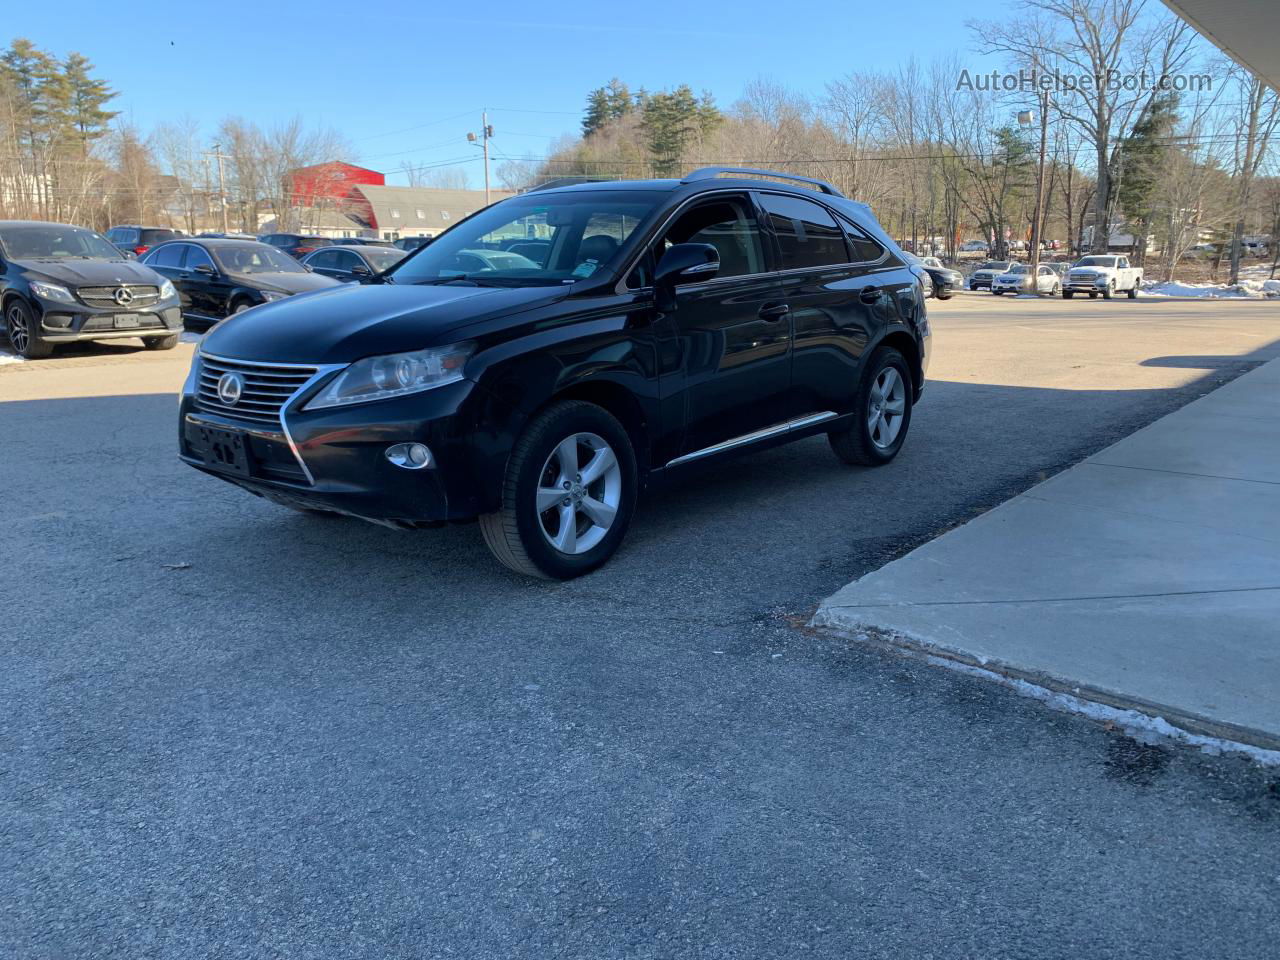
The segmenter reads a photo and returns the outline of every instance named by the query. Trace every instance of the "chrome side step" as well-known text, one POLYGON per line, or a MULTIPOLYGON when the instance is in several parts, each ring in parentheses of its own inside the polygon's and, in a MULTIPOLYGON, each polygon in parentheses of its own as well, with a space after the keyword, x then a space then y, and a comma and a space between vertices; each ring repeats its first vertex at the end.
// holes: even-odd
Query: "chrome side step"
POLYGON ((831 411, 823 411, 743 435, 678 457, 668 462, 664 467, 671 467, 742 447, 770 438, 798 430, 839 417, 838 413, 831 411))

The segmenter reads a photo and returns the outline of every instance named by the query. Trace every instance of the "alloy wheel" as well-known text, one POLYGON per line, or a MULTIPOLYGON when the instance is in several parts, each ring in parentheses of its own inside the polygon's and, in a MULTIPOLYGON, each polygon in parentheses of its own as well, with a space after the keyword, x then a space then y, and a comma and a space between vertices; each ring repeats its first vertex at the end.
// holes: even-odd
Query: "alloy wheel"
POLYGON ((881 370, 870 390, 867 426, 872 441, 880 450, 892 447, 902 427, 906 404, 905 383, 898 370, 891 366, 881 370))
POLYGON ((25 355, 30 343, 30 334, 20 306, 15 304, 10 308, 7 318, 7 332, 10 343, 16 352, 21 355, 25 355))
POLYGON ((597 546, 612 526, 622 500, 622 471, 615 453, 606 440, 596 434, 583 432, 571 435, 560 442, 547 459, 540 474, 536 497, 539 526, 546 540, 557 550, 566 554, 582 554, 597 546))

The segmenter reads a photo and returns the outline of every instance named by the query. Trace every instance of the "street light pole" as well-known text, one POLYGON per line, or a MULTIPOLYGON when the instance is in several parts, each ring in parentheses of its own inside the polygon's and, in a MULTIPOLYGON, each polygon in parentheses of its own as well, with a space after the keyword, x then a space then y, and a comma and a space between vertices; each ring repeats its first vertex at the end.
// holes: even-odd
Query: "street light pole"
POLYGON ((1038 102, 1040 117, 1040 133, 1035 200, 1031 238, 1031 267, 1032 289, 1038 294, 1038 268, 1040 261, 1040 250, 1043 214, 1044 179, 1047 144, 1048 106, 1049 95, 1046 89, 1038 102))

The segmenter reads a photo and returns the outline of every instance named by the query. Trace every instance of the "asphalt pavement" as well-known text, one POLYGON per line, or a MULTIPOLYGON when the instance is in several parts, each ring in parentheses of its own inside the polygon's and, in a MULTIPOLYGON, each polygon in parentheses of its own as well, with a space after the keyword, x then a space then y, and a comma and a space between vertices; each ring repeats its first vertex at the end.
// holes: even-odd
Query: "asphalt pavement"
POLYGON ((0 369, 0 558, 5 598, 0 703, 0 955, 19 957, 469 957, 1058 957, 1261 958, 1280 942, 1280 776, 1242 761, 1142 743, 983 682, 805 629, 824 595, 1251 368, 1280 334, 1275 304, 1007 300, 965 295, 934 308, 935 364, 903 455, 879 471, 843 467, 819 437, 695 474, 645 499, 623 551, 599 573, 564 585, 524 581, 491 561, 474 526, 410 533, 291 514, 177 463, 175 391, 192 348, 157 355, 118 345, 0 369))

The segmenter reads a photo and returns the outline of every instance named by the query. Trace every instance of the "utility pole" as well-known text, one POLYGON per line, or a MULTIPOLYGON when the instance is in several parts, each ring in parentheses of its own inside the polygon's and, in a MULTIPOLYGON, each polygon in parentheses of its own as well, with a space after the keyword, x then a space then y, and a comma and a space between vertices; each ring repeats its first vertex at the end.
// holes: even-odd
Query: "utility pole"
POLYGON ((489 141, 493 135, 493 127, 487 123, 487 111, 483 111, 482 116, 481 134, 478 138, 475 133, 468 132, 467 137, 469 142, 482 147, 483 151, 484 175, 486 205, 490 204, 490 174, 489 141))
POLYGON ((215 143, 213 153, 203 155, 207 158, 213 157, 217 163, 222 230, 223 234, 229 232, 227 209, 228 205, 225 187, 223 160, 232 158, 220 154, 220 143, 215 143))
MULTIPOLYGON (((1049 93, 1045 89, 1038 103, 1040 116, 1040 135, 1036 187, 1036 194, 1030 243, 1031 247, 1031 289, 1038 294, 1039 290, 1038 273, 1043 214, 1044 177, 1047 146, 1048 107, 1049 93)), ((1031 122, 1029 115, 1025 123, 1031 122)), ((1019 116, 1019 121, 1023 119, 1024 114, 1019 116)))

